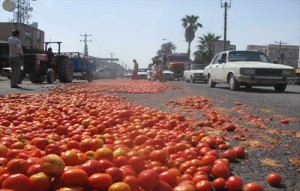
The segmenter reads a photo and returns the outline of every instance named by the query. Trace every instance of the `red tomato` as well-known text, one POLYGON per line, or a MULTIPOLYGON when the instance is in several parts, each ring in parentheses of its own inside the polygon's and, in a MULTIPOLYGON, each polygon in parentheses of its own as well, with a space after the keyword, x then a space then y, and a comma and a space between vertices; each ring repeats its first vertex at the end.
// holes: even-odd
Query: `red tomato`
POLYGON ((236 151, 232 149, 229 149, 225 151, 222 153, 222 158, 228 159, 230 162, 234 162, 236 160, 237 156, 237 155, 236 151))
POLYGON ((135 156, 131 157, 128 161, 128 164, 132 166, 136 172, 139 172, 145 169, 145 163, 144 159, 140 156, 135 156))
POLYGON ((150 160, 154 161, 158 161, 162 163, 162 164, 166 163, 167 159, 168 159, 168 155, 167 151, 163 150, 154 150, 150 153, 149 158, 150 160))
POLYGON ((46 146, 45 149, 46 154, 55 154, 59 156, 60 156, 62 151, 60 147, 61 146, 59 146, 56 144, 50 144, 46 146))
POLYGON ((22 174, 26 174, 27 168, 28 170, 29 165, 28 161, 24 159, 14 159, 10 160, 7 164, 7 167, 9 174, 16 174, 20 173, 22 174))
POLYGON ((271 173, 267 175, 266 179, 268 183, 272 186, 279 186, 281 182, 282 179, 279 173, 271 173))
POLYGON ((206 155, 202 157, 202 161, 204 164, 205 165, 212 165, 217 158, 213 155, 207 154, 208 152, 205 154, 206 155))
POLYGON ((29 179, 32 185, 33 189, 33 191, 42 191, 49 190, 51 185, 51 180, 49 176, 42 172, 35 174, 30 176, 29 179))
POLYGON ((159 180, 159 175, 156 170, 151 169, 147 169, 149 170, 144 170, 138 174, 138 181, 140 185, 143 189, 149 190, 153 188, 158 184, 159 180))
POLYGON ((77 168, 73 168, 71 169, 65 170, 61 176, 61 180, 65 186, 83 186, 87 183, 88 179, 88 175, 87 174, 84 170, 77 168))
POLYGON ((113 180, 111 176, 109 174, 103 173, 94 173, 96 174, 92 174, 88 179, 88 186, 93 190, 106 190, 113 184, 113 180))
POLYGON ((111 168, 107 168, 105 171, 105 173, 109 174, 113 179, 114 184, 116 182, 121 182, 123 180, 124 176, 124 174, 119 168, 115 167, 109 167, 111 168))
POLYGON ((246 156, 246 152, 243 146, 236 146, 238 147, 235 147, 232 149, 236 152, 237 158, 245 158, 246 156))
POLYGON ((167 183, 163 181, 159 181, 157 185, 151 190, 154 191, 173 191, 173 187, 171 186, 167 183))
POLYGON ((139 191, 139 187, 138 178, 135 176, 134 176, 128 175, 130 176, 125 176, 122 182, 124 182, 128 184, 131 188, 131 191, 139 191))
POLYGON ((79 164, 79 158, 75 150, 68 150, 64 152, 62 152, 61 157, 65 163, 66 166, 74 166, 79 164))
POLYGON ((196 191, 195 187, 193 185, 189 184, 181 184, 177 186, 172 190, 175 191, 196 191))
POLYGON ((230 170, 226 165, 222 164, 216 164, 214 165, 213 166, 211 172, 215 178, 219 178, 220 177, 226 179, 230 176, 230 170))
POLYGON ((240 191, 243 187, 243 183, 242 179, 238 176, 230 176, 226 181, 225 185, 228 191, 240 191))
POLYGON ((212 187, 211 183, 207 180, 202 180, 200 181, 195 185, 196 191, 212 191, 212 187))
POLYGON ((198 175, 194 175, 192 179, 192 181, 196 184, 201 181, 204 180, 209 180, 208 176, 205 174, 196 174, 198 175))
POLYGON ((80 168, 84 170, 88 175, 89 176, 95 173, 100 173, 102 169, 102 166, 99 161, 92 159, 93 160, 89 160, 85 162, 85 163, 80 166, 80 168))
POLYGON ((114 157, 114 162, 113 163, 118 167, 120 167, 128 164, 128 158, 125 156, 119 156, 115 158, 114 157))
POLYGON ((162 181, 166 182, 173 187, 175 187, 177 184, 177 176, 175 172, 170 170, 163 172, 159 174, 159 180, 162 181))
POLYGON ((28 177, 22 174, 14 174, 9 176, 3 181, 2 188, 6 189, 10 189, 16 191, 32 191, 33 189, 33 188, 30 181, 28 177))
POLYGON ((124 176, 129 176, 129 175, 133 176, 137 176, 137 174, 131 166, 127 165, 120 167, 120 170, 123 172, 124 176))
POLYGON ((259 184, 255 182, 252 182, 245 184, 243 188, 243 191, 264 191, 263 187, 259 184))
POLYGON ((41 171, 51 176, 53 176, 60 175, 63 171, 65 167, 65 164, 63 160, 58 156, 54 154, 50 154, 45 156, 41 158, 40 159, 40 165, 41 171))
POLYGON ((131 191, 131 190, 130 186, 126 183, 122 182, 118 182, 113 184, 109 187, 108 191, 131 191))
POLYGON ((215 189, 224 189, 225 188, 225 184, 226 182, 224 178, 218 178, 212 181, 214 182, 212 184, 215 189))

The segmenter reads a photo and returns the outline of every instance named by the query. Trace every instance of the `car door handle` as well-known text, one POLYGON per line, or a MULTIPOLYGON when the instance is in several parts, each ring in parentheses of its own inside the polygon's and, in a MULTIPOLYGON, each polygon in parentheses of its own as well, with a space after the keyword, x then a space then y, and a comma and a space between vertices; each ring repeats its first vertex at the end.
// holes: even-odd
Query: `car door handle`
POLYGON ((219 67, 219 65, 216 65, 216 67, 219 67))

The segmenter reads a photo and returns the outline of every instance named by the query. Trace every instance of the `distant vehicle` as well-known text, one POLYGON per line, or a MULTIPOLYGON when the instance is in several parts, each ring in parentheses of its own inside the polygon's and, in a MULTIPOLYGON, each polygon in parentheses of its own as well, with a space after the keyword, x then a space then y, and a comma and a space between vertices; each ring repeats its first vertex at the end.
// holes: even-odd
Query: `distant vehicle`
POLYGON ((184 71, 183 77, 183 81, 188 82, 195 83, 193 82, 200 81, 204 81, 206 83, 207 81, 204 75, 204 68, 208 65, 204 64, 191 64, 191 65, 187 67, 184 71))
POLYGON ((163 77, 164 81, 171 81, 175 80, 174 72, 171 71, 167 69, 166 68, 163 72, 163 77))
POLYGON ((174 72, 174 76, 176 79, 180 79, 183 78, 183 74, 185 66, 185 65, 190 64, 190 60, 188 54, 182 53, 169 53, 171 54, 166 54, 159 58, 159 60, 161 60, 170 71, 174 72))
POLYGON ((113 71, 111 69, 107 68, 100 68, 96 69, 96 70, 94 74, 94 78, 97 79, 112 79, 117 78, 113 75, 113 71))
MULTIPOLYGON (((169 69, 165 68, 163 71, 163 81, 171 81, 175 80, 174 72, 170 71, 169 69)), ((149 69, 147 72, 147 79, 150 80, 158 80, 157 75, 156 77, 156 72, 152 70, 149 69)))
POLYGON ((84 55, 78 52, 65 52, 62 54, 68 55, 70 58, 73 64, 74 72, 73 77, 79 79, 85 79, 89 82, 92 82, 94 78, 94 73, 96 70, 96 64, 90 61, 84 57, 84 55))
POLYGON ((294 67, 284 65, 271 63, 271 62, 267 55, 261 52, 251 51, 226 51, 220 53, 215 56, 209 65, 205 67, 204 72, 205 77, 208 81, 209 87, 214 88, 217 83, 227 83, 232 91, 238 90, 240 86, 245 86, 248 90, 253 86, 273 86, 277 92, 284 92, 286 88, 289 83, 293 82, 294 78, 294 67))
POLYGON ((148 69, 146 68, 141 68, 139 69, 138 70, 138 79, 147 79, 148 71, 148 69))

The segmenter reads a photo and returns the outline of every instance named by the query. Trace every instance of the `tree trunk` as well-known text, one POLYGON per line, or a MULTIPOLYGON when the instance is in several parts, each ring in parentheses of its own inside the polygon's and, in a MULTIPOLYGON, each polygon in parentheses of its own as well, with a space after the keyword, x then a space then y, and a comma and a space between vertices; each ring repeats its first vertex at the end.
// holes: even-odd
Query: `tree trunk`
POLYGON ((191 41, 189 41, 188 44, 188 49, 187 53, 190 60, 190 54, 191 50, 190 49, 191 41))

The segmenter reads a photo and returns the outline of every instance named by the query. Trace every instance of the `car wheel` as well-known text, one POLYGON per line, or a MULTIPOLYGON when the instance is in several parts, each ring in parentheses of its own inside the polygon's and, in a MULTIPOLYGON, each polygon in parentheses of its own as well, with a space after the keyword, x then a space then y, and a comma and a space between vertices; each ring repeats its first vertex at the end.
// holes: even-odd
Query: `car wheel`
POLYGON ((276 84, 274 87, 274 89, 278 92, 284 92, 287 86, 287 84, 276 84))
POLYGON ((233 74, 231 74, 229 80, 229 87, 231 91, 235 91, 239 89, 239 84, 235 78, 233 74))
POLYGON ((210 88, 214 88, 216 85, 217 84, 213 81, 211 76, 209 74, 208 84, 210 88))

